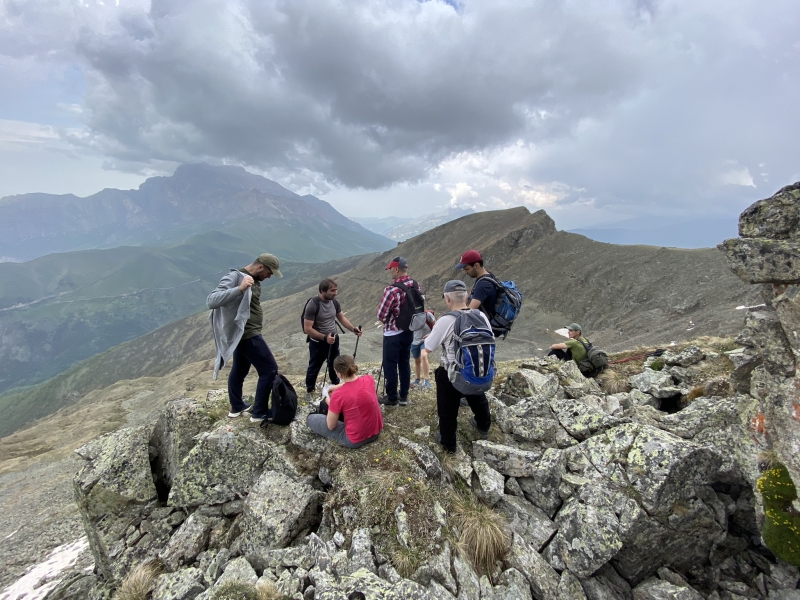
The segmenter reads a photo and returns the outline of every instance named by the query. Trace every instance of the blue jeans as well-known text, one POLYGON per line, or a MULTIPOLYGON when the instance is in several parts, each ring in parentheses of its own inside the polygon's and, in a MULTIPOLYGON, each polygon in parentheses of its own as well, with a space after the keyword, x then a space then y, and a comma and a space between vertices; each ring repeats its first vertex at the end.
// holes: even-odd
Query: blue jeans
POLYGON ((242 398, 243 383, 250 370, 251 365, 255 367, 258 374, 258 379, 252 412, 253 416, 268 416, 269 399, 278 369, 277 364, 272 353, 261 335, 256 336, 240 341, 233 354, 233 364, 228 380, 228 391, 232 412, 242 411, 246 406, 242 398))
POLYGON ((351 442, 346 433, 344 423, 340 421, 334 430, 328 429, 327 422, 327 416, 320 414, 309 414, 306 420, 307 426, 315 433, 329 439, 346 448, 356 449, 361 447, 378 439, 380 433, 376 434, 357 443, 351 442))
POLYGON ((312 340, 308 342, 310 357, 306 375, 306 391, 313 392, 318 374, 323 364, 328 360, 328 371, 331 383, 335 384, 339 384, 339 379, 333 368, 333 362, 335 358, 339 356, 339 336, 336 334, 335 343, 331 345, 324 341, 312 340))
POLYGON ((411 371, 410 362, 410 350, 413 339, 413 331, 404 331, 399 334, 391 336, 383 336, 383 365, 386 394, 390 400, 399 400, 399 398, 407 398, 410 386, 411 371), (398 379, 399 381, 399 396, 398 393, 398 379))

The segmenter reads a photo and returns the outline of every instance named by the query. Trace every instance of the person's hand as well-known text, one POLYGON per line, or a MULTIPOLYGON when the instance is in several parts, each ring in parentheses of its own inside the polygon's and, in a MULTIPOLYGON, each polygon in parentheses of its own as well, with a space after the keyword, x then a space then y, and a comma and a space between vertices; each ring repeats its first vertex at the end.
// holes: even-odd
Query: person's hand
POLYGON ((238 287, 240 291, 244 293, 244 292, 254 284, 254 280, 250 275, 245 275, 242 281, 238 287))
POLYGON ((354 332, 356 336, 359 337, 362 335, 363 331, 361 327, 358 327, 353 329, 353 334, 354 332))
POLYGON ((341 383, 338 383, 340 384, 330 384, 327 386, 328 392, 329 395, 336 390, 340 388, 345 384, 341 383))
POLYGON ((331 345, 335 343, 336 335, 331 333, 327 335, 325 339, 328 344, 331 345))

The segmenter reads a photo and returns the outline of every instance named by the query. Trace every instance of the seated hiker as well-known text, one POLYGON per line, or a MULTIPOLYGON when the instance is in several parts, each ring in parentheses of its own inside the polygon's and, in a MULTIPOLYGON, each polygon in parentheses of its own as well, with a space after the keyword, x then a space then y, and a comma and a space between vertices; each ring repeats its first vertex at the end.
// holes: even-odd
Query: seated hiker
POLYGON ((568 331, 569 340, 565 342, 551 345, 548 356, 555 356, 561 360, 574 360, 577 364, 586 357, 587 351, 581 341, 582 341, 588 346, 589 342, 582 335, 581 326, 575 322, 565 327, 568 331))
POLYGON ((371 375, 356 376, 358 368, 351 356, 340 355, 333 362, 333 366, 342 383, 329 386, 330 402, 327 414, 309 414, 306 420, 307 426, 317 434, 330 439, 347 448, 359 448, 378 439, 380 432, 383 428, 383 420, 375 389, 375 382, 371 375), (342 413, 345 421, 340 423, 339 417, 342 413))

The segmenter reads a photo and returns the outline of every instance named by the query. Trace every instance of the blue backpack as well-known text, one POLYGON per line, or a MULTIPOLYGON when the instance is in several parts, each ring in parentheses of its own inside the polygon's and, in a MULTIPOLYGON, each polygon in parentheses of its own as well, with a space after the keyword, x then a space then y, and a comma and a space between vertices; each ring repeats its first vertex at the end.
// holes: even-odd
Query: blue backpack
POLYGON ((523 299, 523 295, 518 289, 514 281, 500 281, 490 273, 483 276, 493 283, 497 292, 495 310, 493 314, 486 313, 495 336, 505 338, 510 331, 514 321, 521 311, 523 299))
POLYGON ((446 314, 456 317, 453 329, 453 338, 455 357, 455 362, 448 366, 448 376, 455 389, 466 395, 473 395, 482 393, 490 390, 495 374, 495 337, 491 329, 486 326, 486 322, 478 309, 452 311, 446 314))

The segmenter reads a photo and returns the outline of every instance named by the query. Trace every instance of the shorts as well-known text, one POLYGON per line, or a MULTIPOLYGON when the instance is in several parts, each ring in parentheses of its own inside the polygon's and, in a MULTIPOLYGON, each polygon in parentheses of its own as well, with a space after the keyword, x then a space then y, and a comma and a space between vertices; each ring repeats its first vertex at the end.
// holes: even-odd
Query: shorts
POLYGON ((417 344, 412 344, 410 349, 411 353, 411 356, 416 359, 421 357, 421 350, 424 344, 424 342, 417 344))

